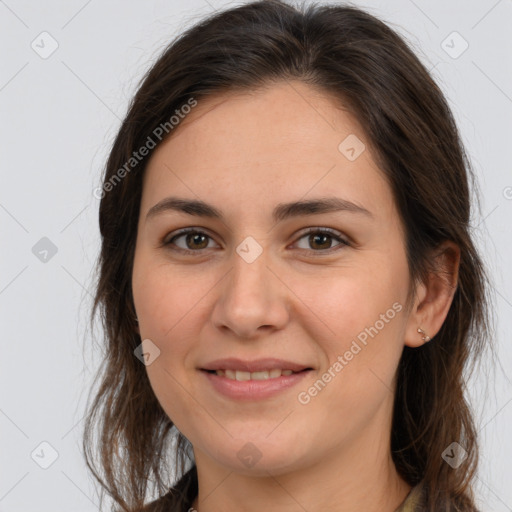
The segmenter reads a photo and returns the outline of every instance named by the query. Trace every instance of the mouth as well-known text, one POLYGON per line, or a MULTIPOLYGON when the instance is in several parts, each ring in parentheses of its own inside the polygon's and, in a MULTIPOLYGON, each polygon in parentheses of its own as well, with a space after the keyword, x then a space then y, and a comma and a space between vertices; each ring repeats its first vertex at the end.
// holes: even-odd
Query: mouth
POLYGON ((205 377, 210 389, 225 398, 238 401, 256 401, 274 397, 296 386, 314 371, 313 367, 307 365, 274 358, 268 358, 249 361, 233 358, 215 360, 198 369, 205 377))
POLYGON ((230 380, 243 381, 255 380, 259 381, 263 381, 277 379, 285 375, 285 377, 305 372, 312 370, 312 368, 306 368, 302 370, 296 371, 289 369, 272 368, 272 369, 252 372, 241 370, 224 369, 210 370, 203 369, 205 372, 216 375, 220 377, 224 377, 230 380))
POLYGON ((272 397, 295 386, 314 370, 313 366, 271 357, 249 360, 230 357, 216 360, 205 364, 198 368, 205 377, 211 389, 228 398, 238 400, 259 400, 272 397))

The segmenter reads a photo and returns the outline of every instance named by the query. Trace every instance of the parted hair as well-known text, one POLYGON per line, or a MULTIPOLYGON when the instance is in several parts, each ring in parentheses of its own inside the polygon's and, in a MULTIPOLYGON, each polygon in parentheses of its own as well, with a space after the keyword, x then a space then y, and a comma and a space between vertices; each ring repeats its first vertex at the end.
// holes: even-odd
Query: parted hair
MULTIPOLYGON (((409 272, 413 286, 435 269, 433 256, 444 240, 452 241, 461 249, 457 287, 446 320, 432 341, 417 349, 405 347, 397 371, 390 449, 397 471, 411 486, 421 483, 425 491, 425 512, 476 510, 472 488, 478 461, 478 444, 474 419, 466 398, 467 377, 489 342, 487 275, 471 233, 472 189, 476 182, 450 107, 437 84, 404 38, 380 19, 358 8, 340 4, 292 6, 280 0, 257 1, 212 14, 177 36, 165 49, 143 77, 113 143, 102 178, 105 185, 160 126, 193 97, 196 101, 228 91, 250 91, 284 81, 300 81, 333 98, 355 115, 392 190, 404 230, 409 272), (443 451, 453 442, 458 442, 469 456, 456 470, 443 460, 443 451)), ((145 367, 133 354, 141 339, 136 329, 131 279, 144 172, 152 151, 102 196, 99 209, 101 248, 97 264, 97 279, 91 321, 99 314, 104 335, 104 363, 98 371, 97 386, 88 407, 82 447, 88 467, 120 511, 131 512, 143 510, 148 493, 171 496, 164 510, 181 510, 186 504, 185 495, 170 489, 169 471, 183 477, 189 443, 162 409, 150 385, 145 367)))

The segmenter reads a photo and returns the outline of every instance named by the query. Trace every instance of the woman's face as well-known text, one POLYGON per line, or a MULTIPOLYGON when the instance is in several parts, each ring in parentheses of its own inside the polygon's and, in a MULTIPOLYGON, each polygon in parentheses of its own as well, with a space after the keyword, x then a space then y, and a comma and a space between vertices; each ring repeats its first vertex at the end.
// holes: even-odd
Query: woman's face
POLYGON ((278 474, 358 450, 362 457, 378 443, 388 449, 395 374, 410 322, 405 311, 409 281, 402 227, 390 188, 374 161, 362 129, 351 115, 337 108, 329 98, 297 81, 252 93, 220 96, 200 101, 169 138, 155 150, 145 173, 133 273, 133 295, 144 351, 149 353, 146 369, 154 392, 170 419, 193 444, 195 457, 237 472, 278 474), (172 207, 167 198, 202 202, 209 206, 172 207), (333 208, 313 205, 327 200, 333 208), (190 235, 177 233, 184 228, 192 230, 190 235))

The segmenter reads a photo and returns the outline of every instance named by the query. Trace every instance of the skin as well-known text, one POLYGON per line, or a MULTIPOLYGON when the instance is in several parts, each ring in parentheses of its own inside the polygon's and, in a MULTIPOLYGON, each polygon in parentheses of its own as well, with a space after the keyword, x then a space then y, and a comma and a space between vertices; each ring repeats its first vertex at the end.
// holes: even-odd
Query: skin
POLYGON ((202 100, 151 156, 144 179, 132 281, 134 301, 142 340, 151 339, 161 353, 146 369, 153 389, 168 416, 193 445, 198 474, 199 494, 193 505, 200 512, 226 510, 294 512, 328 510, 348 512, 392 512, 402 503, 411 487, 398 476, 391 458, 389 443, 395 374, 404 345, 418 347, 424 343, 417 329, 420 325, 431 338, 440 330, 452 300, 458 267, 458 248, 448 243, 438 261, 441 272, 418 284, 413 302, 407 303, 410 282, 402 225, 389 185, 375 163, 368 140, 356 119, 328 96, 300 82, 277 83, 255 92, 222 94, 202 100), (217 394, 198 367, 222 356, 249 360, 269 356, 302 363, 314 369, 301 383, 269 399, 239 402, 217 394), (328 196, 340 197, 367 208, 372 216, 345 211, 292 218, 275 224, 270 215, 278 203, 328 196), (351 345, 358 334, 374 324, 396 303, 404 307, 364 346, 308 404, 299 403, 297 395, 312 386, 351 345), (223 221, 169 211, 145 220, 149 208, 170 195, 206 201, 224 212, 223 221), (337 147, 349 134, 355 134, 367 148, 352 162, 337 147), (264 252, 249 264, 235 250, 248 235, 255 239, 264 252), (332 228, 350 243, 341 245, 336 237, 312 240, 303 232, 307 227, 332 228), (244 465, 236 454, 250 441, 262 456, 252 468, 244 465), (204 241, 182 236, 171 245, 161 246, 162 240, 169 241, 179 228, 193 227, 209 236, 204 241), (197 252, 182 255, 180 248, 197 252))

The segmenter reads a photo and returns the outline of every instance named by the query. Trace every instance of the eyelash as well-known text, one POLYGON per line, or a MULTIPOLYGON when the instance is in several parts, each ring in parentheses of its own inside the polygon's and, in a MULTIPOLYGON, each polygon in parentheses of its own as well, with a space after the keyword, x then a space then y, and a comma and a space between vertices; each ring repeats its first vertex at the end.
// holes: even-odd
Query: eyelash
MULTIPOLYGON (((340 242, 338 245, 325 250, 309 250, 310 252, 317 253, 331 253, 345 246, 350 246, 350 243, 345 239, 336 231, 329 228, 321 228, 311 227, 301 234, 297 241, 311 234, 323 234, 328 235, 332 238, 340 242)), ((186 228, 178 231, 169 241, 164 241, 167 236, 162 240, 161 245, 163 247, 167 247, 174 245, 174 241, 178 238, 191 233, 206 235, 208 238, 213 239, 207 233, 195 228, 186 228)), ((186 254, 195 254, 203 252, 205 249, 193 250, 185 249, 178 247, 171 248, 169 249, 186 254)), ((308 249, 299 249, 302 250, 308 251, 308 249)), ((320 256, 323 254, 317 254, 320 256)))

